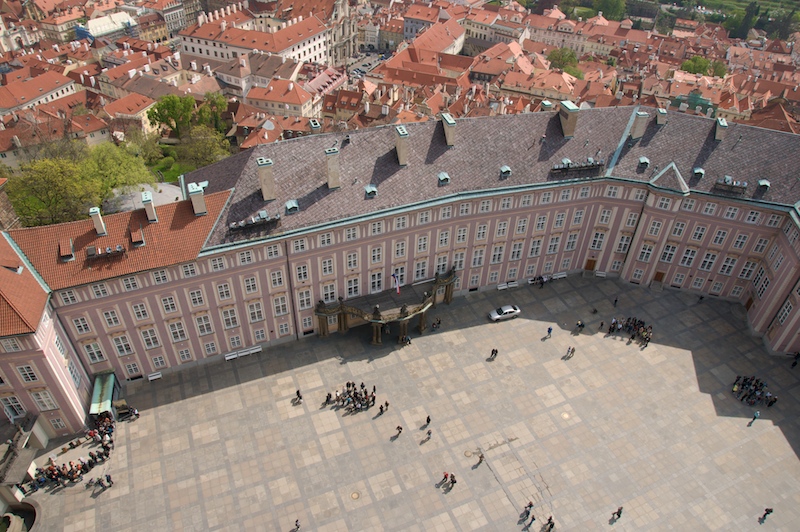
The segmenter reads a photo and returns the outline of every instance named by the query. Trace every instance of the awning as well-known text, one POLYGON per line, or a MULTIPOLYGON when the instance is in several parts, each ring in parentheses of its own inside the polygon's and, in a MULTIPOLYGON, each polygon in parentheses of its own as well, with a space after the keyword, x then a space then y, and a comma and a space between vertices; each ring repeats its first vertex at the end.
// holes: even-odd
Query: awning
POLYGON ((89 413, 95 415, 111 410, 111 406, 115 382, 115 376, 112 372, 105 374, 96 375, 94 386, 91 407, 89 413))

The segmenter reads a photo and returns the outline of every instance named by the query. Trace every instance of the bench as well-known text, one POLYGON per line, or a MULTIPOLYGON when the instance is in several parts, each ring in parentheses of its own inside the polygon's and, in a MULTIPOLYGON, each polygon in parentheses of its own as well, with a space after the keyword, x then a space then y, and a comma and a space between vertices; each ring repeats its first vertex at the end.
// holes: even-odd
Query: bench
POLYGON ((529 285, 533 285, 538 283, 536 282, 538 282, 536 278, 530 278, 526 280, 529 285))
POLYGON ((512 281, 507 283, 508 288, 516 288, 518 287, 518 283, 516 281, 512 281))
POLYGON ((148 375, 148 380, 152 382, 152 381, 161 379, 162 377, 162 372, 156 372, 148 375))
POLYGON ((224 357, 226 361, 229 361, 237 359, 239 356, 239 354, 235 352, 227 354, 224 357))
POLYGON ((567 274, 565 273, 557 273, 553 275, 552 274, 552 279, 555 280, 559 279, 563 279, 567 277, 567 274))
POLYGON ((499 291, 503 290, 507 290, 509 286, 508 287, 508 283, 502 283, 497 285, 497 290, 499 291))
POLYGON ((597 277, 601 278, 605 278, 607 277, 607 273, 606 272, 596 271, 594 273, 596 278, 597 277))

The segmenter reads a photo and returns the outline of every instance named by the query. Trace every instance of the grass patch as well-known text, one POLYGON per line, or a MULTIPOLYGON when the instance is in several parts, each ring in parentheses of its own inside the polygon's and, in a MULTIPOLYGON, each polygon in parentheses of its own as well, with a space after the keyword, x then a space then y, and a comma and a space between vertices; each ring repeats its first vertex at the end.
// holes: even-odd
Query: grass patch
POLYGON ((150 168, 159 182, 164 182, 169 183, 177 181, 179 176, 195 169, 193 166, 185 163, 176 162, 170 166, 167 170, 166 166, 170 163, 164 164, 163 160, 150 168), (163 174, 163 178, 159 175, 158 171, 163 174))
POLYGON ((593 17, 597 14, 592 8, 579 6, 575 8, 575 14, 577 17, 581 17, 585 20, 593 17))

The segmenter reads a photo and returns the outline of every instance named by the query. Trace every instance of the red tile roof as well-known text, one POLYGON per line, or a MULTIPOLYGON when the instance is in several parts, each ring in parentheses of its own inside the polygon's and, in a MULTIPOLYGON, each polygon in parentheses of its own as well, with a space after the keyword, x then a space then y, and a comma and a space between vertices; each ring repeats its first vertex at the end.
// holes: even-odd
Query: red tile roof
POLYGON ((189 199, 157 207, 158 223, 149 223, 143 209, 104 216, 107 236, 98 236, 91 219, 55 225, 13 230, 8 233, 52 290, 56 290, 189 261, 196 258, 226 203, 231 192, 225 191, 205 196, 207 216, 195 216, 189 199), (121 244, 124 253, 103 258, 87 259, 86 247, 93 246, 99 249, 114 248, 121 244), (66 238, 72 238, 75 259, 64 263, 59 257, 59 243, 66 238), (141 229, 146 245, 134 247, 131 240, 131 233, 141 229))
POLYGON ((23 262, 5 238, 0 238, 0 336, 17 335, 35 332, 41 319, 48 297, 47 293, 37 281, 29 269, 23 266, 23 262))

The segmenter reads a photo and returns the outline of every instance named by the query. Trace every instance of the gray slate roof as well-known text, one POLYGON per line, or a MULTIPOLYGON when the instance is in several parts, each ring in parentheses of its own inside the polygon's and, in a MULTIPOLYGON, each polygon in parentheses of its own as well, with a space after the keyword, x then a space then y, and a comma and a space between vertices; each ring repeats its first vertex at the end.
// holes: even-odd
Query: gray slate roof
MULTIPOLYGON (((714 141, 715 120, 670 112, 667 125, 656 126, 654 108, 617 107, 581 110, 573 139, 564 139, 557 112, 474 118, 457 120, 455 147, 447 148, 441 120, 406 125, 409 135, 409 165, 400 168, 395 149, 395 126, 309 136, 260 146, 186 175, 186 182, 208 181, 207 193, 235 188, 231 200, 209 238, 207 247, 260 238, 472 191, 490 191, 528 185, 557 185, 564 180, 601 178, 608 168, 563 173, 551 171, 566 158, 574 162, 603 159, 608 165, 614 152, 621 146, 620 156, 609 175, 648 183, 672 162, 692 190, 732 196, 714 187, 715 180, 726 175, 749 182, 745 197, 792 205, 800 198, 800 188, 791 167, 791 154, 800 153, 800 136, 731 123, 724 141, 714 141), (255 160, 261 157, 273 159, 277 200, 267 203, 262 200, 255 160), (334 191, 327 188, 327 165, 324 150, 335 145, 340 149, 341 187, 334 191), (236 231, 229 230, 229 224, 257 214, 261 210, 282 217, 279 225, 274 223, 236 231), (651 118, 643 138, 633 142, 626 140, 632 115, 638 109, 650 112, 651 118), (294 198, 301 208, 296 214, 286 215, 284 204, 294 198), (377 197, 366 199, 364 187, 369 184, 377 185, 377 197), (448 172, 451 184, 439 187, 438 173, 448 172), (500 166, 510 166, 513 175, 506 179, 500 178, 500 166), (705 178, 696 180, 692 169, 699 166, 705 169, 705 178), (771 187, 767 190, 756 185, 759 178, 770 179, 771 187), (638 165, 641 155, 652 161, 646 170, 638 165), (352 142, 343 142, 348 133, 352 142)), ((682 192, 672 169, 657 179, 656 186, 682 192)))

